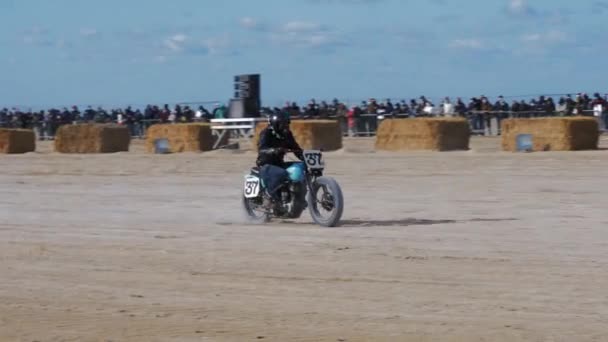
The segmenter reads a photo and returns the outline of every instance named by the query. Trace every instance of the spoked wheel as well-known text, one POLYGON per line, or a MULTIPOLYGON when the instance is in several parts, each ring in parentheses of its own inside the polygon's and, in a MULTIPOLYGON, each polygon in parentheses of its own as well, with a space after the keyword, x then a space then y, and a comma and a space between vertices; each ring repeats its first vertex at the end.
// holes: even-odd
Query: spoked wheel
POLYGON ((270 221, 270 214, 264 206, 262 197, 252 198, 247 198, 242 195, 243 204, 245 211, 248 220, 254 223, 266 223, 270 221))
POLYGON ((312 192, 308 193, 309 210, 314 221, 321 226, 334 227, 339 224, 343 211, 344 204, 343 195, 340 187, 336 181, 332 178, 326 177, 319 177, 312 186, 312 192))

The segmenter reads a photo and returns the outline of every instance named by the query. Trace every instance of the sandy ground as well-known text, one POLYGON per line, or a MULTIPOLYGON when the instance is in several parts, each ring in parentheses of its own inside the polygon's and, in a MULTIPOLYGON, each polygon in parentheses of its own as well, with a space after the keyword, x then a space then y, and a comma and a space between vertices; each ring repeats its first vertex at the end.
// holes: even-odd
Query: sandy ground
POLYGON ((252 152, 219 151, 203 154, 147 155, 138 141, 129 153, 102 155, 62 155, 50 152, 50 143, 39 144, 39 152, 18 156, 0 156, 0 341, 516 341, 608 341, 608 176, 608 151, 516 154, 499 152, 497 138, 473 138, 472 151, 443 153, 373 153, 370 139, 348 140, 346 150, 326 154, 328 172, 342 184, 347 205, 342 228, 323 228, 312 225, 308 212, 297 222, 277 222, 264 226, 246 225, 241 215, 239 198, 242 175, 256 157, 252 152))

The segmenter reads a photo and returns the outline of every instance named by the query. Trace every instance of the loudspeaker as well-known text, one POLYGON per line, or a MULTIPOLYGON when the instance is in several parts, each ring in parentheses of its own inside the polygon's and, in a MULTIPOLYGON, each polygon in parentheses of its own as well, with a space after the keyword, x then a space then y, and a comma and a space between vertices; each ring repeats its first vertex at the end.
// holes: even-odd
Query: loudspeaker
POLYGON ((236 100, 242 100, 242 104, 245 117, 260 117, 261 104, 260 85, 260 74, 247 74, 245 75, 238 75, 234 77, 235 84, 234 85, 234 96, 236 100))

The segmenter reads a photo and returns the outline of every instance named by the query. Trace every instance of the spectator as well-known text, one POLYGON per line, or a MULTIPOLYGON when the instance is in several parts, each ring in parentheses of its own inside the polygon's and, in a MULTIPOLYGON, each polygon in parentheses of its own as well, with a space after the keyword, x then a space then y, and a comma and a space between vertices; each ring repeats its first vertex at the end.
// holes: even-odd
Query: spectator
POLYGON ((455 111, 454 105, 452 104, 450 99, 449 97, 445 97, 442 103, 442 115, 446 116, 450 116, 450 117, 454 115, 455 111))
POLYGON ((601 98, 600 94, 595 92, 593 101, 591 103, 593 110, 593 115, 597 119, 601 130, 608 128, 608 124, 606 112, 607 108, 607 103, 605 99, 601 98))
POLYGON ((459 98, 458 96, 457 101, 455 108, 456 113, 461 117, 466 117, 467 106, 466 108, 466 106, 460 97, 459 98))
POLYGON ((496 111, 496 114, 494 116, 497 122, 497 127, 499 131, 501 128, 501 121, 509 117, 509 104, 505 101, 503 96, 501 94, 498 98, 498 100, 494 105, 494 111, 496 111))
POLYGON ((544 112, 545 116, 552 116, 556 111, 556 107, 552 97, 549 97, 545 102, 544 108, 544 112))

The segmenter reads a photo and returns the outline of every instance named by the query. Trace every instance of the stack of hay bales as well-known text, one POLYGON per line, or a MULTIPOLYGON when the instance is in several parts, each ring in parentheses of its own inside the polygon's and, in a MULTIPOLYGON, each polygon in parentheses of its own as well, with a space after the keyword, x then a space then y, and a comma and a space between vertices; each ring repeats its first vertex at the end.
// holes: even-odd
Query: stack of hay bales
POLYGON ((599 125, 595 118, 589 117, 550 117, 548 118, 541 118, 507 119, 502 121, 502 147, 504 151, 517 151, 517 136, 520 134, 530 134, 532 138, 533 151, 565 151, 588 150, 597 149, 599 141, 599 125))
POLYGON ((78 124, 76 125, 63 125, 57 131, 55 138, 55 151, 62 153, 106 153, 125 152, 129 150, 131 136, 127 127, 113 124, 78 124))
MULTIPOLYGON (((342 131, 339 122, 335 120, 291 120, 290 128, 297 142, 302 149, 330 151, 338 150, 342 148, 342 131)), ((257 149, 260 132, 268 126, 268 123, 257 123, 253 141, 256 151, 257 149)))
POLYGON ((466 119, 458 118, 406 118, 404 119, 391 119, 383 120, 378 128, 375 146, 376 150, 395 151, 406 151, 425 150, 438 151, 469 150, 470 130, 469 124, 466 119))
POLYGON ((184 124, 156 124, 149 127, 146 134, 146 150, 150 153, 155 153, 155 141, 158 139, 167 139, 170 153, 208 151, 212 150, 214 141, 210 124, 204 123, 188 123, 184 124))
POLYGON ((36 144, 35 139, 36 141, 34 130, 18 129, 0 129, 0 153, 9 154, 19 154, 31 152, 35 151, 36 144))

